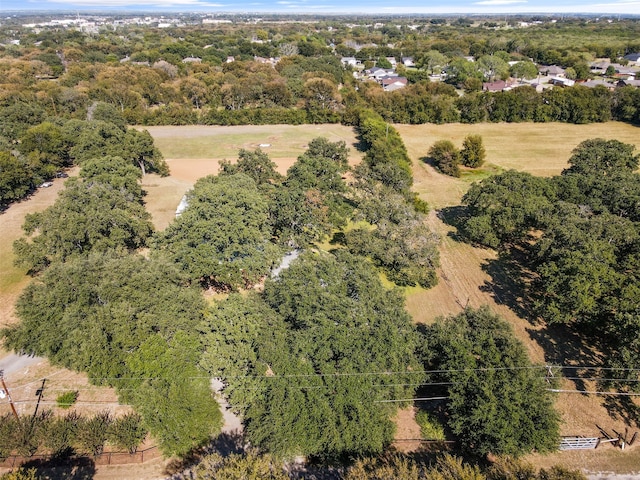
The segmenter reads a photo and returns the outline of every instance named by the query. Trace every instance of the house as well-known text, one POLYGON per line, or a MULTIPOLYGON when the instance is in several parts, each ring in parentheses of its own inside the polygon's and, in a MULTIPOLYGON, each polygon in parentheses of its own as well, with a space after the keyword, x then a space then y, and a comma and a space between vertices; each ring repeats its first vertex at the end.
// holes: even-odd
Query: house
POLYGON ((202 62, 201 58, 195 57, 187 57, 182 60, 182 63, 200 63, 202 62))
POLYGON ((415 67, 415 65, 413 57, 402 57, 402 64, 407 67, 415 67))
POLYGON ((555 86, 564 87, 570 87, 575 85, 575 82, 576 81, 561 77, 552 77, 549 82, 551 84, 555 86))
POLYGON ((500 80, 501 81, 487 82, 483 83, 482 88, 483 91, 493 92, 509 90, 512 88, 512 85, 506 81, 500 80))
POLYGON ((589 88, 594 88, 598 86, 602 86, 606 88, 611 91, 613 91, 616 87, 615 83, 611 83, 601 79, 596 79, 580 83, 580 85, 582 85, 589 88))
POLYGON ((617 64, 611 64, 615 67, 616 76, 628 76, 633 77, 639 71, 638 67, 629 65, 630 66, 624 66, 617 64))
POLYGON ((611 64, 608 60, 600 60, 602 61, 591 62, 590 65, 590 71, 595 74, 603 74, 605 73, 607 69, 611 64))
POLYGON ((397 66, 397 62, 395 58, 396 57, 385 57, 387 61, 391 64, 392 68, 396 69, 394 68, 397 66))
POLYGON ((619 80, 616 84, 617 87, 634 86, 632 87, 640 88, 640 79, 628 79, 624 80, 619 80))
POLYGON ((377 82, 381 78, 387 76, 397 76, 397 73, 392 69, 386 69, 378 67, 373 67, 365 71, 365 73, 368 77, 376 80, 377 82))
POLYGON ((640 66, 640 53, 633 53, 626 55, 622 58, 628 60, 629 64, 633 64, 637 66, 640 66))
POLYGON ((387 77, 382 77, 379 81, 385 91, 392 91, 406 87, 408 82, 407 78, 398 76, 389 76, 387 77))
POLYGON ((540 65, 538 68, 539 73, 542 75, 554 77, 558 77, 560 78, 565 77, 565 70, 560 67, 555 65, 547 66, 540 65))
POLYGON ((358 64, 358 60, 354 57, 342 57, 341 60, 341 62, 346 68, 347 66, 354 67, 358 64))
POLYGON ((228 56, 226 60, 226 63, 231 63, 235 61, 235 58, 232 56, 228 56))

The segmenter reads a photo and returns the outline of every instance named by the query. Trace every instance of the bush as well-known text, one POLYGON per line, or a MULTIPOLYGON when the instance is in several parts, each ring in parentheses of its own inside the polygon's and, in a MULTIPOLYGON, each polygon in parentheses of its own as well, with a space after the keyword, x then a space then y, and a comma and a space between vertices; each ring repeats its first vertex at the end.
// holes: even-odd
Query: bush
POLYGON ((129 413, 114 420, 109 427, 108 438, 110 443, 121 449, 128 451, 130 453, 135 453, 137 449, 144 440, 147 433, 146 429, 142 423, 142 418, 139 414, 133 413, 129 413))
POLYGON ((71 407, 77 400, 79 393, 78 391, 69 391, 64 393, 57 397, 56 401, 59 408, 67 409, 71 407))
POLYGON ((98 455, 102 453, 107 439, 107 435, 109 427, 112 422, 112 418, 109 412, 102 412, 91 418, 83 419, 78 422, 77 441, 80 451, 86 453, 93 455, 98 455))
POLYGON ((423 410, 419 410, 414 418, 420 427, 422 438, 426 440, 445 440, 445 435, 443 426, 429 413, 423 410))
POLYGON ((486 157, 486 151, 483 145, 482 138, 480 135, 467 135, 463 142, 463 147, 460 153, 462 165, 472 168, 477 168, 483 165, 486 157))
POLYGON ((433 159, 434 166, 444 174, 456 177, 460 177, 459 162, 460 164, 460 153, 450 140, 439 140, 433 144, 428 153, 429 158, 433 159))

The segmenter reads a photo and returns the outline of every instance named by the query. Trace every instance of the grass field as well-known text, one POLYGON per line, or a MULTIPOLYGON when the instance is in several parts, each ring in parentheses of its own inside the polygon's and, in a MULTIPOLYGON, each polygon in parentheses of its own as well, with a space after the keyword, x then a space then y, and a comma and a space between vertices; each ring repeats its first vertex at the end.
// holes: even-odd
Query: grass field
MULTIPOLYGON (((473 180, 509 168, 528 171, 537 175, 555 175, 563 169, 572 149, 583 140, 596 137, 613 138, 640 146, 640 128, 618 123, 579 126, 562 124, 396 125, 414 162, 414 189, 435 208, 428 217, 429 225, 442 236, 439 285, 430 290, 415 288, 407 289, 407 307, 416 322, 431 322, 438 316, 458 313, 464 305, 478 306, 486 304, 509 321, 535 363, 560 359, 571 363, 570 353, 575 346, 575 339, 562 332, 551 332, 520 317, 504 299, 509 285, 497 285, 488 271, 496 257, 495 251, 476 248, 456 240, 453 229, 439 219, 436 209, 456 205, 473 180), (451 139, 458 147, 468 133, 481 134, 487 151, 488 166, 481 171, 456 179, 442 175, 420 160, 436 140, 451 139)), ((171 168, 171 176, 163 178, 148 174, 143 180, 143 188, 148 192, 145 201, 157 229, 164 229, 175 216, 175 210, 183 194, 202 176, 217 172, 220 159, 236 160, 239 148, 252 150, 262 145, 283 174, 312 138, 323 136, 332 141, 344 140, 351 151, 350 163, 357 163, 362 156, 355 147, 357 142, 353 129, 338 125, 306 125, 302 126, 181 127, 147 127, 171 168)), ((0 326, 16 321, 13 308, 15 300, 28 281, 23 272, 12 265, 11 243, 21 235, 20 227, 27 213, 41 210, 52 204, 62 186, 62 180, 56 180, 52 188, 39 190, 33 197, 11 207, 0 216, 0 326)), ((564 420, 563 435, 597 435, 596 422, 609 429, 639 428, 631 422, 610 415, 603 407, 601 397, 564 394, 559 396, 558 407, 564 420)), ((604 446, 594 452, 575 454, 560 453, 550 457, 532 458, 538 465, 563 463, 596 471, 640 472, 640 459, 636 447, 621 452, 610 446, 604 446)), ((60 389, 87 388, 84 398, 114 398, 108 390, 94 391, 79 374, 51 368, 47 363, 37 371, 24 372, 14 378, 18 385, 43 376, 64 379, 56 386, 60 389)), ((398 419, 400 435, 415 436, 415 426, 407 412, 401 412, 398 419)), ((576 388, 569 381, 566 388, 576 388)))
POLYGON ((350 152, 349 160, 352 165, 358 163, 363 155, 356 149, 357 140, 353 129, 340 125, 311 125, 289 126, 285 125, 265 126, 197 126, 177 127, 163 126, 146 128, 153 137, 156 144, 164 156, 171 170, 171 176, 166 178, 150 175, 143 180, 143 187, 147 192, 146 203, 157 229, 163 230, 175 216, 175 210, 185 192, 191 188, 197 179, 210 174, 217 174, 220 160, 236 161, 240 149, 253 150, 260 148, 275 162, 280 173, 285 174, 287 170, 306 149, 309 142, 318 137, 324 137, 333 142, 344 140, 350 152))

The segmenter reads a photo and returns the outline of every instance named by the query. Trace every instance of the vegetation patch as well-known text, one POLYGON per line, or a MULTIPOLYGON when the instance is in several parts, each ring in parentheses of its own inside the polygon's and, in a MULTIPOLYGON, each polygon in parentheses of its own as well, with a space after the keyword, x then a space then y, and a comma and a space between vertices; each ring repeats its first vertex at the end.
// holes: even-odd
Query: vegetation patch
POLYGON ((67 409, 74 405, 78 398, 79 393, 76 389, 76 391, 69 391, 64 393, 57 397, 56 402, 58 406, 63 409, 67 409))

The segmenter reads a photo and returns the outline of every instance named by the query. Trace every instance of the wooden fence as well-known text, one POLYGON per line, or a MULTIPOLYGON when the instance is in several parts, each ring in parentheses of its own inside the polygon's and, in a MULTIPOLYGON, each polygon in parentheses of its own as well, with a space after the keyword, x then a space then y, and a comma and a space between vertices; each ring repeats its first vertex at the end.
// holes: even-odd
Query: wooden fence
POLYGON ((94 456, 90 455, 73 455, 63 459, 55 458, 51 455, 42 455, 24 456, 12 455, 3 460, 0 460, 0 468, 11 468, 18 467, 27 463, 68 463, 73 463, 80 460, 90 460, 96 465, 114 465, 137 464, 143 463, 162 456, 157 446, 153 446, 131 454, 127 452, 105 452, 99 455, 94 456))

